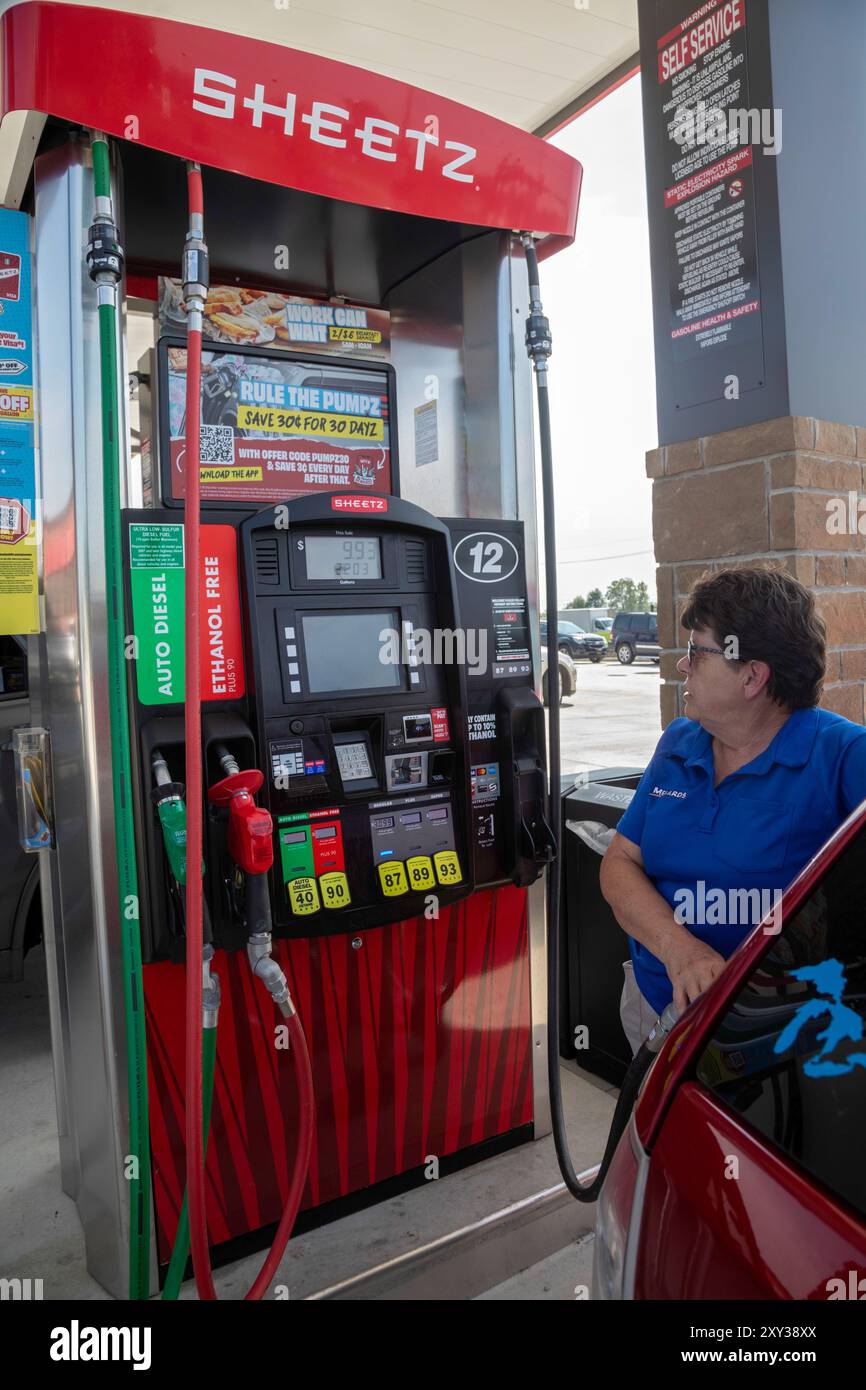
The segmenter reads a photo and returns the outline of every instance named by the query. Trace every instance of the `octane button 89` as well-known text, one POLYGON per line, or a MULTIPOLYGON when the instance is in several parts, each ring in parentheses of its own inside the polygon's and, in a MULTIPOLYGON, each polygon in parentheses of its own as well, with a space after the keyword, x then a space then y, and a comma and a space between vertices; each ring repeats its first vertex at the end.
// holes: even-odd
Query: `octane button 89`
POLYGON ((320 908, 319 894, 315 880, 309 877, 299 877, 290 881, 287 885, 288 894, 292 912, 296 915, 308 915, 318 912, 320 908))
POLYGON ((421 891, 434 886, 436 881, 431 860, 426 856, 412 856, 406 862, 410 886, 413 890, 421 891))

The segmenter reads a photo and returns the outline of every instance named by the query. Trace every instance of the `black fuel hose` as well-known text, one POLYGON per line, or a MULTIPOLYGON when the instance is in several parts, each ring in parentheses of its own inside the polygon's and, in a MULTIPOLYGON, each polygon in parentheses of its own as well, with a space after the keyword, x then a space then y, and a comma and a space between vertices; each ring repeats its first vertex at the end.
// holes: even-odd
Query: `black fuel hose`
POLYGON ((644 1075, 677 1018, 670 1004, 630 1064, 621 1088, 601 1164, 592 1184, 582 1185, 572 1162, 562 1107, 558 1022, 559 1000, 559 934, 562 824, 558 682, 551 679, 558 656, 558 590, 553 462, 547 363, 552 351, 550 324, 543 312, 538 265, 534 239, 529 233, 520 236, 526 254, 530 304, 525 340, 536 378, 541 471, 545 562, 545 596, 548 630, 548 695, 549 820, 558 858, 548 866, 546 884, 547 945, 547 1049, 552 1132, 559 1166, 567 1189, 580 1202, 595 1202, 616 1148, 628 1122, 644 1075))

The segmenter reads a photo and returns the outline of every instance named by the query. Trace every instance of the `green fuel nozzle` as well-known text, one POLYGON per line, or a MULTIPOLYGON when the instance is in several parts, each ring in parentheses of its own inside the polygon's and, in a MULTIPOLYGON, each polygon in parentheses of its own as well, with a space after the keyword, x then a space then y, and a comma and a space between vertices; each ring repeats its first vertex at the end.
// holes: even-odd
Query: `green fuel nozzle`
POLYGON ((186 855, 187 831, 183 784, 173 781, 167 765, 159 749, 154 749, 152 756, 152 769, 156 785, 150 793, 155 804, 162 831, 164 847, 173 879, 182 888, 186 883, 186 855))

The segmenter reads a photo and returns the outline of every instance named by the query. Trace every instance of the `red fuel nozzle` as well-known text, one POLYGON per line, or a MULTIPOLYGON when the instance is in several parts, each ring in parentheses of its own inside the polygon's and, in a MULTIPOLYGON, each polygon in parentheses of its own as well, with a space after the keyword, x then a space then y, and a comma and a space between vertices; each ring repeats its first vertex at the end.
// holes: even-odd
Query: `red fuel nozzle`
POLYGON ((232 859, 246 874, 262 874, 269 870, 273 862, 273 824, 271 814, 264 808, 256 805, 253 796, 263 785, 264 777, 260 770, 252 769, 233 773, 208 789, 208 800, 215 805, 227 805, 229 814, 228 846, 232 859))

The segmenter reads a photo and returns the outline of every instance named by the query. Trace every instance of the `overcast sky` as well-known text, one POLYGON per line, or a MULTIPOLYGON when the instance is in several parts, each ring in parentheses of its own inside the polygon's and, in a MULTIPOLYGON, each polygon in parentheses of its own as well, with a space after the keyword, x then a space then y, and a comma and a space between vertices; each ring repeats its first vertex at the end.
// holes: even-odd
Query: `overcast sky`
POLYGON ((655 567, 652 551, 651 486, 645 472, 645 452, 657 445, 650 275, 639 77, 634 77, 551 139, 579 160, 585 170, 575 245, 542 263, 542 293, 553 336, 550 382, 556 485, 560 607, 596 586, 603 590, 614 578, 644 579, 655 596, 655 567))

